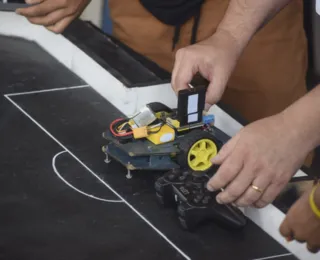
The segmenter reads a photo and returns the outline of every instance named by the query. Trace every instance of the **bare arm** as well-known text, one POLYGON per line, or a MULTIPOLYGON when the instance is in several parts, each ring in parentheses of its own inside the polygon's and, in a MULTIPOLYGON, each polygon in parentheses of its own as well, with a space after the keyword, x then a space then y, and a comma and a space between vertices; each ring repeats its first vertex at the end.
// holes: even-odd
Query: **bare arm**
POLYGON ((295 131, 296 137, 301 139, 299 140, 304 140, 307 149, 310 151, 320 145, 320 83, 316 88, 311 91, 306 95, 290 106, 283 112, 284 119, 288 121, 292 127, 291 127, 290 131, 295 131))
POLYGON ((228 32, 236 40, 239 45, 240 49, 244 49, 244 48, 256 32, 258 30, 274 16, 292 0, 231 0, 229 6, 225 15, 218 27, 217 32, 221 31, 228 32))

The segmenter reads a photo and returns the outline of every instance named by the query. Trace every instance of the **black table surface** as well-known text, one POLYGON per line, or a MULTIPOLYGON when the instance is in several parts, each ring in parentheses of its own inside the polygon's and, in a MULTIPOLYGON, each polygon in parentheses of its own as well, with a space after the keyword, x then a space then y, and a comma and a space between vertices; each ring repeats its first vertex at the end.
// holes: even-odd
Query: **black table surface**
POLYGON ((115 162, 106 165, 101 148, 104 143, 101 134, 111 121, 120 116, 120 112, 84 82, 34 43, 22 39, 0 36, 0 169, 0 259, 14 260, 111 259, 187 259, 227 259, 250 260, 279 255, 272 259, 297 259, 251 221, 244 230, 236 232, 226 230, 214 224, 204 226, 192 233, 183 231, 178 224, 175 211, 160 208, 156 201, 153 185, 158 173, 148 172, 137 172, 131 180, 125 178, 126 170, 115 162), (61 90, 48 91, 33 93, 24 93, 30 91, 57 89, 61 90))

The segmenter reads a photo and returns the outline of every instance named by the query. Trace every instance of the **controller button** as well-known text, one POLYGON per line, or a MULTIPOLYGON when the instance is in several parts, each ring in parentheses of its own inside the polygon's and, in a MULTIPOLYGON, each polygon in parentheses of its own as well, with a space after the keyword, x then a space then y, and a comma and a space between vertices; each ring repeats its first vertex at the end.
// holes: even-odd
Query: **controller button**
POLYGON ((175 179, 176 177, 176 175, 174 174, 170 174, 168 177, 169 180, 171 181, 175 179))
POLYGON ((180 176, 179 179, 180 181, 184 181, 187 177, 188 176, 180 176))
POLYGON ((209 196, 205 196, 203 200, 202 201, 203 204, 208 204, 211 199, 211 197, 209 196))
POLYGON ((195 196, 194 201, 195 203, 199 203, 203 198, 203 194, 199 194, 195 196))

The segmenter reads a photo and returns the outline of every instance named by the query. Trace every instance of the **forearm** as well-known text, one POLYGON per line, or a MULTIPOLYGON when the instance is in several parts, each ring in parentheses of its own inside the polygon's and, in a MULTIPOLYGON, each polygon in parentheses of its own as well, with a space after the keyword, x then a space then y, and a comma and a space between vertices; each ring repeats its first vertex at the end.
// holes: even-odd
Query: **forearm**
POLYGON ((318 86, 296 102, 283 111, 285 123, 291 129, 287 129, 294 132, 296 138, 299 138, 305 142, 303 142, 307 150, 311 151, 315 148, 320 145, 320 83, 318 86))
POLYGON ((256 32, 264 24, 280 10, 288 4, 292 0, 231 0, 229 6, 225 15, 218 27, 217 32, 222 31, 226 31, 232 35, 238 43, 241 50, 245 47, 256 32))

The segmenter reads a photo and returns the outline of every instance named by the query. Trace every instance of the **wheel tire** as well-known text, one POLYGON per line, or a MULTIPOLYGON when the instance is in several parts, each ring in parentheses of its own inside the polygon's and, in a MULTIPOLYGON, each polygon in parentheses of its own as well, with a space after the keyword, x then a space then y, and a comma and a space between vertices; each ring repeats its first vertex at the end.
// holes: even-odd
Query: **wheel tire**
MULTIPOLYGON (((179 146, 180 152, 177 157, 178 164, 179 164, 182 169, 187 169, 193 171, 198 171, 200 170, 194 169, 189 165, 189 160, 188 160, 190 149, 199 141, 203 139, 208 139, 212 141, 216 147, 216 153, 218 153, 222 146, 220 142, 211 134, 205 131, 199 130, 193 130, 193 131, 185 135, 179 143, 179 146)), ((205 169, 200 171, 208 171, 209 169, 213 168, 212 164, 211 166, 205 169)))

